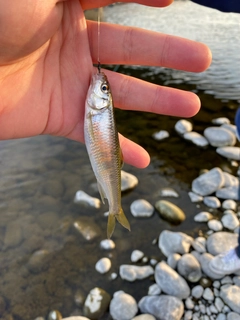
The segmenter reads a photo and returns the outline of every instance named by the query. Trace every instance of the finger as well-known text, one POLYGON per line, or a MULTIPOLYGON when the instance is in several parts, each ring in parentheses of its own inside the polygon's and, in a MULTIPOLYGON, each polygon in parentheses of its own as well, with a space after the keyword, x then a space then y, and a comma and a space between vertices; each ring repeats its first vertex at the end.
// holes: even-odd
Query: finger
POLYGON ((120 144, 123 155, 124 162, 134 166, 138 168, 144 168, 148 165, 150 161, 150 157, 146 150, 137 144, 130 140, 119 134, 119 136, 120 144))
MULTIPOLYGON (((118 25, 105 23, 101 23, 101 36, 99 44, 99 49, 101 62, 105 64, 129 64, 155 66, 161 66, 194 72, 199 72, 204 70, 211 64, 211 52, 207 45, 186 39, 138 28, 118 25)), ((98 56, 98 30, 97 23, 92 21, 87 21, 90 46, 93 62, 97 64, 98 56)))
MULTIPOLYGON (((83 9, 85 10, 89 9, 96 8, 108 5, 116 2, 116 0, 81 0, 81 4, 83 9)), ((173 1, 174 0, 137 0, 133 1, 129 0, 123 0, 120 2, 133 2, 145 5, 157 7, 162 7, 170 5, 173 1)))
POLYGON ((190 117, 194 115, 199 111, 200 105, 200 101, 197 95, 191 92, 156 85, 145 81, 121 74, 113 72, 108 70, 104 70, 110 83, 115 107, 128 110, 144 111, 161 114, 183 117, 190 117))

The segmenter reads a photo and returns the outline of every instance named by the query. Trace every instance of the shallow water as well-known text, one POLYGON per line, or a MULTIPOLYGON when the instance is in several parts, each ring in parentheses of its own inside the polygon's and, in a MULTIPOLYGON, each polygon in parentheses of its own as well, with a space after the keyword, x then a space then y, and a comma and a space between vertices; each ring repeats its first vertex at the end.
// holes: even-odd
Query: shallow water
MULTIPOLYGON (((230 162, 216 154, 214 148, 201 149, 183 140, 175 133, 174 128, 177 118, 150 114, 117 110, 116 114, 119 131, 139 143, 149 151, 151 156, 151 164, 147 169, 141 170, 125 165, 123 169, 139 177, 139 184, 135 189, 124 194, 122 200, 123 208, 129 218, 132 230, 130 233, 118 225, 113 236, 116 248, 109 253, 99 248, 100 241, 106 238, 106 220, 104 214, 108 207, 102 205, 99 210, 74 204, 73 199, 77 190, 81 189, 93 196, 99 197, 95 187, 95 181, 84 145, 66 139, 46 136, 10 141, 0 141, 0 189, 0 319, 31 320, 39 316, 46 316, 50 310, 57 309, 65 316, 72 314, 81 314, 81 299, 85 298, 89 290, 97 286, 101 287, 111 294, 121 289, 131 294, 138 300, 147 293, 148 287, 153 281, 149 279, 129 284, 118 277, 115 281, 110 280, 110 272, 118 272, 119 265, 130 262, 130 255, 133 249, 142 250, 148 258, 164 259, 157 245, 152 243, 164 229, 186 232, 190 235, 196 236, 199 232, 207 229, 206 225, 193 222, 193 216, 205 207, 190 203, 187 193, 190 189, 191 182, 198 174, 200 169, 218 166, 235 175, 237 168, 232 166, 230 162), (152 218, 144 219, 136 219, 130 213, 129 207, 133 200, 143 198, 154 204, 156 200, 160 199, 159 192, 162 187, 172 187, 179 193, 180 197, 169 199, 183 209, 187 218, 180 226, 174 226, 161 219, 156 211, 152 218), (105 275, 101 275, 95 271, 95 263, 104 256, 111 256, 112 266, 111 271, 105 275), (90 242, 72 226, 76 221, 90 228, 95 235, 90 242), (171 137, 161 142, 155 142, 150 135, 162 129, 169 131, 171 137)), ((224 95, 225 102, 205 92, 193 83, 184 80, 179 83, 171 83, 175 76, 168 71, 142 68, 130 68, 120 67, 119 71, 161 84, 168 82, 179 88, 197 91, 202 101, 203 107, 197 116, 191 119, 195 130, 201 133, 211 123, 211 119, 221 116, 227 116, 232 122, 238 104, 234 93, 232 99, 224 95)), ((225 67, 218 74, 226 72, 225 67)))

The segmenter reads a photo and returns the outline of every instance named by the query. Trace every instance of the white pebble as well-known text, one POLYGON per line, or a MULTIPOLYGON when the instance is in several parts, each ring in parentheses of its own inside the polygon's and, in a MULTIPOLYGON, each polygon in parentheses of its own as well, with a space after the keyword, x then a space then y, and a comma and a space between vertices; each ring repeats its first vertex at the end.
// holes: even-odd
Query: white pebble
POLYGON ((188 132, 183 134, 184 139, 191 141, 191 142, 200 147, 205 147, 209 145, 209 144, 206 138, 202 135, 196 132, 195 132, 191 131, 193 132, 188 132))
POLYGON ((204 292, 203 293, 203 297, 205 300, 212 301, 214 300, 214 296, 212 290, 209 288, 205 288, 204 292))
POLYGON ((194 221, 199 222, 206 222, 213 218, 212 214, 208 212, 204 211, 201 212, 196 215, 195 214, 194 221))
POLYGON ((211 208, 217 208, 221 207, 221 203, 217 197, 213 196, 206 196, 205 198, 204 196, 203 202, 205 205, 211 208))
POLYGON ((237 205, 237 203, 233 200, 224 200, 222 204, 222 208, 225 209, 229 209, 235 211, 236 211, 237 205))
POLYGON ((179 195, 174 189, 170 188, 162 188, 160 191, 159 195, 162 197, 173 197, 178 198, 179 196, 179 195))
POLYGON ((184 134, 184 133, 192 131, 192 123, 190 121, 183 119, 182 119, 178 121, 177 122, 175 125, 175 130, 180 134, 184 134))
POLYGON ((240 161, 240 147, 220 147, 216 149, 216 152, 222 156, 231 160, 235 160, 240 161))
POLYGON ((121 191, 124 191, 132 189, 138 185, 138 179, 133 175, 122 170, 121 171, 121 191))
POLYGON ((155 140, 160 141, 169 137, 169 133, 165 130, 160 130, 159 132, 155 132, 152 136, 155 140))
POLYGON ((114 244, 113 240, 109 239, 104 239, 106 240, 102 240, 100 243, 100 247, 105 250, 107 250, 114 249, 115 247, 115 242, 114 244))
POLYGON ((92 197, 83 191, 81 190, 80 190, 76 192, 74 200, 74 203, 81 204, 86 205, 84 206, 89 206, 97 208, 100 208, 101 204, 101 201, 97 198, 92 197))
POLYGON ((142 251, 138 250, 134 250, 131 255, 131 260, 132 262, 136 262, 143 258, 144 254, 142 251))
POLYGON ((215 219, 211 219, 213 220, 208 221, 208 225, 209 229, 210 229, 216 232, 219 231, 221 231, 223 228, 222 223, 219 221, 215 219))
POLYGON ((212 123, 217 125, 230 124, 230 120, 228 118, 224 117, 220 117, 212 119, 212 123))
POLYGON ((203 201, 203 197, 191 191, 189 192, 188 193, 189 197, 190 197, 191 202, 195 203, 197 202, 201 202, 203 201))
POLYGON ((105 258, 102 258, 96 263, 95 267, 96 271, 97 271, 102 274, 106 273, 110 270, 111 266, 111 262, 109 258, 103 257, 105 258))
POLYGON ((133 216, 136 217, 150 217, 152 216, 154 211, 154 207, 147 201, 143 199, 141 199, 133 201, 130 207, 130 210, 133 216))
POLYGON ((152 284, 148 289, 148 295, 158 295, 162 292, 161 291, 160 287, 156 284, 152 284))

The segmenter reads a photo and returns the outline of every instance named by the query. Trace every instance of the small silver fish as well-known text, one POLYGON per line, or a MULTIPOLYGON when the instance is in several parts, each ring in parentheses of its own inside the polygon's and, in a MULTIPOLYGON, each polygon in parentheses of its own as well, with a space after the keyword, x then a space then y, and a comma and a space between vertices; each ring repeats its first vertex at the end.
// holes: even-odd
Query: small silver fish
POLYGON ((99 192, 103 203, 104 203, 104 199, 108 199, 109 209, 107 232, 108 239, 111 237, 114 231, 116 220, 124 227, 130 230, 130 225, 121 207, 121 169, 123 162, 114 115, 114 110, 111 91, 106 75, 102 72, 92 75, 92 80, 88 91, 85 106, 85 110, 84 131, 85 141, 91 164, 97 180, 99 192))

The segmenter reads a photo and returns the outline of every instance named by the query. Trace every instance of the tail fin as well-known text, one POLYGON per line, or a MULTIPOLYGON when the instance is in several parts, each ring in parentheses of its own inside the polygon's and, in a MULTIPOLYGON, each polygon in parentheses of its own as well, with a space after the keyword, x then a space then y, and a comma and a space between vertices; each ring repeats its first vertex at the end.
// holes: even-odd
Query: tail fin
POLYGON ((111 237, 113 233, 115 228, 116 220, 124 227, 130 231, 130 225, 122 209, 122 207, 117 214, 116 214, 109 212, 108 220, 107 231, 107 237, 109 238, 111 237))

